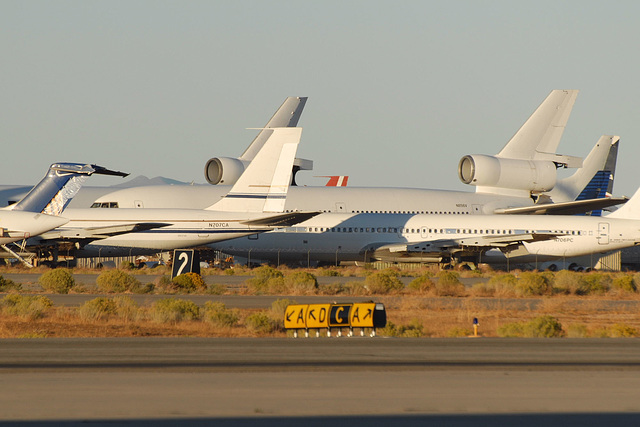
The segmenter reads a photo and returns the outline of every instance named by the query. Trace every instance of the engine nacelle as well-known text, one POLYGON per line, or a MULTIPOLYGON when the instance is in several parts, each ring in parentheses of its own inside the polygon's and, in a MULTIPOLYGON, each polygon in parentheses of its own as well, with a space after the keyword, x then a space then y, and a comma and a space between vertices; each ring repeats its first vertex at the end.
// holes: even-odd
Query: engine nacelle
POLYGON ((551 161, 510 159, 484 155, 467 155, 460 160, 458 170, 459 177, 463 183, 477 186, 496 187, 537 192, 544 192, 553 189, 557 180, 557 172, 555 163, 551 161))
POLYGON ((208 183, 215 185, 219 184, 224 185, 234 185, 249 163, 236 158, 220 157, 216 157, 208 160, 205 166, 205 177, 208 183))

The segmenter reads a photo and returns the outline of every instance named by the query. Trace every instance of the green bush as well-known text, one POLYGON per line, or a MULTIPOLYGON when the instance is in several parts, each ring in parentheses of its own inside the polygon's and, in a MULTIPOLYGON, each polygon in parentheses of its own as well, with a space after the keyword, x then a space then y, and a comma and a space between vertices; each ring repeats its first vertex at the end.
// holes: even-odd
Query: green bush
POLYGON ((79 317, 86 321, 97 320, 102 320, 107 318, 111 315, 115 315, 117 312, 117 308, 116 304, 112 299, 104 297, 100 297, 87 301, 79 307, 78 312, 79 317))
POLYGON ((424 293, 434 290, 435 286, 431 278, 434 276, 430 273, 428 273, 423 275, 416 278, 409 283, 408 288, 413 291, 424 293))
POLYGON ((299 295, 304 295, 315 294, 318 289, 318 283, 316 278, 313 274, 302 271, 297 271, 284 277, 284 285, 288 293, 299 295))
POLYGON ((222 295, 226 292, 227 288, 223 285, 217 284, 209 284, 211 285, 207 285, 207 287, 205 291, 205 293, 212 295, 222 295))
POLYGON ((116 296, 112 298, 116 306, 116 315, 120 318, 129 321, 137 320, 139 317, 139 306, 131 297, 127 296, 116 296))
POLYGON ((378 330, 378 334, 382 336, 397 337, 404 337, 417 338, 422 337, 427 335, 424 330, 424 326, 417 319, 413 319, 408 325, 402 325, 398 326, 392 322, 387 322, 387 325, 383 328, 378 330))
POLYGON ((6 279, 2 276, 0 276, 0 292, 7 292, 12 290, 19 291, 22 289, 22 286, 9 279, 6 279))
POLYGON ((460 282, 458 273, 450 271, 442 271, 438 274, 438 278, 435 285, 435 289, 436 295, 441 296, 461 296, 465 294, 465 286, 460 282))
POLYGON ((612 288, 619 290, 624 292, 633 293, 637 292, 637 286, 633 276, 631 275, 623 275, 617 277, 613 279, 612 284, 612 288))
POLYGON ((581 285, 576 294, 581 295, 603 295, 610 289, 612 281, 610 276, 600 273, 591 273, 582 276, 581 281, 581 285))
POLYGON ((582 324, 571 324, 567 329, 567 337, 570 338, 584 338, 588 337, 588 333, 586 325, 582 324))
POLYGON ((268 315, 274 320, 279 323, 283 323, 287 306, 297 304, 296 300, 292 300, 285 298, 281 299, 278 299, 272 302, 268 315))
POLYGON ((502 297, 511 297, 516 295, 516 290, 517 278, 513 274, 507 273, 503 273, 501 274, 497 274, 490 278, 487 284, 487 289, 489 289, 495 296, 502 297))
POLYGON ((38 283, 47 291, 59 294, 68 294, 71 289, 75 286, 76 282, 73 278, 73 275, 68 268, 55 268, 57 269, 50 270, 40 276, 38 283))
POLYGON ((3 314, 17 316, 29 320, 33 320, 44 317, 45 314, 53 305, 52 301, 47 297, 39 295, 27 295, 12 294, 5 296, 0 302, 3 314))
POLYGON ((562 270, 557 272, 553 276, 553 286, 557 292, 567 294, 579 294, 583 283, 582 278, 583 274, 578 273, 568 270, 562 270))
POLYGON ((115 269, 104 271, 96 278, 96 283, 99 290, 106 293, 122 293, 134 289, 138 289, 142 287, 142 283, 133 276, 121 270, 115 269))
POLYGON ((614 338, 623 338, 638 337, 639 335, 637 329, 625 324, 615 324, 608 328, 608 336, 614 338))
POLYGON ((200 315, 198 306, 193 302, 185 300, 173 298, 168 298, 159 300, 152 304, 150 311, 150 316, 152 320, 158 323, 176 323, 185 320, 194 320, 198 319, 200 315))
POLYGON ((271 292, 280 292, 284 290, 284 278, 283 273, 269 266, 262 266, 253 270, 254 277, 247 280, 246 282, 250 291, 257 294, 261 294, 271 292))
POLYGON ((206 322, 219 327, 231 327, 236 326, 239 321, 238 311, 236 310, 227 309, 224 303, 208 301, 205 304, 203 311, 203 320, 206 322))
POLYGON ((521 296, 535 296, 548 295, 552 293, 552 287, 545 276, 539 273, 529 272, 523 272, 517 281, 516 286, 516 292, 521 296))
POLYGON ((561 324, 556 319, 551 316, 542 316, 527 322, 516 322, 503 325, 498 328, 497 332, 499 337, 517 337, 540 338, 550 338, 561 337, 564 335, 561 324))
POLYGON ((369 293, 374 295, 394 293, 403 290, 404 286, 400 279, 399 280, 400 274, 396 269, 387 268, 387 269, 375 272, 366 276, 365 281, 365 286, 369 293))
POLYGON ((200 274, 190 272, 175 277, 172 281, 174 288, 179 292, 191 293, 206 290, 206 285, 200 274))
POLYGON ((259 312, 248 316, 245 320, 246 325, 249 330, 256 333, 272 333, 280 328, 279 324, 272 319, 267 313, 263 312, 259 312))

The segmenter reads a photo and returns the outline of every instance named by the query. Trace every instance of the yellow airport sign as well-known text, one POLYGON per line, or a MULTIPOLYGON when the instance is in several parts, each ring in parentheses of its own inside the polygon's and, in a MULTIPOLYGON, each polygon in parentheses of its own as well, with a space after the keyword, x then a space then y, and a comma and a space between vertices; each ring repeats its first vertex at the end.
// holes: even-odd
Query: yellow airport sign
POLYGON ((327 328, 329 327, 329 316, 331 304, 310 304, 307 311, 306 316, 306 328, 310 329, 327 328))
POLYGON ((376 303, 354 303, 351 309, 350 316, 350 327, 363 328, 370 328, 374 327, 374 311, 376 307, 376 303))
POLYGON ((303 329, 307 328, 306 324, 306 320, 307 312, 309 305, 290 305, 286 307, 285 313, 284 326, 288 329, 303 329))

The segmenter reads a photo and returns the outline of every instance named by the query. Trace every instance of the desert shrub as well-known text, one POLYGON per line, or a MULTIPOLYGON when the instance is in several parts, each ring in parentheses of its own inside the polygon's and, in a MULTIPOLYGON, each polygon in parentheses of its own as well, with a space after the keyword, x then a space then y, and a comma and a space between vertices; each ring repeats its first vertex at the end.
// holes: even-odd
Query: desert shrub
POLYGON ((102 320, 107 318, 111 315, 115 315, 117 311, 117 307, 115 302, 112 299, 104 297, 100 297, 87 301, 79 307, 78 314, 80 318, 87 321, 96 320, 102 320))
POLYGON ((138 319, 139 315, 139 306, 131 297, 127 296, 116 296, 111 299, 114 301, 116 308, 116 314, 119 318, 130 321, 138 319))
POLYGON ((430 273, 427 273, 416 278, 409 283, 408 288, 409 289, 416 292, 424 293, 432 291, 436 287, 431 279, 434 276, 430 273))
POLYGON ((561 337, 564 335, 561 324, 556 318, 547 315, 538 317, 530 321, 525 324, 525 337, 542 338, 548 338, 561 337))
POLYGON ((284 277, 284 285, 288 292, 292 294, 301 294, 306 295, 311 294, 315 294, 318 289, 318 283, 316 277, 310 273, 302 271, 297 271, 284 277))
POLYGON ((344 294, 351 295, 368 295, 370 292, 368 288, 364 282, 358 281, 347 282, 344 286, 344 294))
POLYGON ((568 270, 563 270, 556 272, 553 276, 553 286, 556 292, 560 293, 569 294, 578 294, 580 289, 582 285, 582 274, 578 273, 568 270))
POLYGON ((495 288, 491 286, 488 282, 480 282, 474 284, 471 289, 471 294, 475 296, 482 297, 494 297, 496 292, 495 288))
POLYGON ((56 268, 43 273, 38 280, 39 284, 46 290, 50 292, 62 294, 67 294, 75 285, 75 281, 71 272, 71 270, 64 268, 56 268))
MULTIPOLYGON (((133 262, 129 261, 125 261, 119 264, 121 265, 119 266, 121 269, 132 270, 136 269, 136 265, 133 262)), ((142 265, 144 265, 143 263, 142 265)))
POLYGON ((142 287, 141 283, 133 276, 121 270, 115 269, 104 271, 96 278, 96 283, 100 291, 108 293, 122 293, 131 290, 131 288, 138 288, 142 287))
POLYGON ((631 275, 623 275, 614 278, 612 282, 612 288, 621 291, 626 292, 633 293, 637 292, 637 286, 633 276, 631 275))
POLYGON ((621 338, 638 337, 639 335, 638 330, 628 325, 622 324, 615 324, 607 328, 608 336, 612 338, 621 338))
POLYGON ((464 285, 460 282, 458 273, 450 271, 442 271, 438 274, 438 278, 435 285, 435 289, 436 295, 441 296, 461 296, 465 294, 465 289, 464 285))
POLYGON ((247 280, 246 283, 249 289, 253 293, 260 294, 270 292, 278 292, 284 290, 284 277, 283 273, 270 266, 262 266, 254 269, 254 277, 247 280))
POLYGON ((250 315, 245 319, 245 323, 248 329, 253 332, 258 333, 271 333, 278 330, 281 326, 265 312, 259 312, 250 315))
POLYGON ((297 304, 297 302, 289 299, 284 298, 282 299, 278 299, 272 302, 268 315, 274 320, 278 322, 284 322, 284 319, 287 306, 297 304))
POLYGON ((517 337, 540 338, 546 338, 563 337, 563 332, 562 327, 558 320, 551 316, 540 316, 528 322, 519 322, 509 323, 501 326, 496 330, 499 337, 517 337))
POLYGON ((2 312, 8 315, 18 316, 25 319, 34 320, 45 316, 45 314, 53 305, 52 301, 47 297, 39 295, 27 295, 11 294, 6 296, 0 301, 0 305, 2 308, 2 312))
POLYGON ((227 309, 224 303, 209 301, 205 303, 202 316, 204 321, 218 327, 231 327, 236 326, 239 320, 238 310, 227 309))
POLYGON ((212 295, 222 295, 226 292, 227 288, 223 285, 217 284, 209 284, 211 285, 207 285, 207 287, 205 291, 205 293, 212 295))
POLYGON ((387 294, 400 291, 404 289, 404 286, 400 279, 400 273, 394 269, 388 268, 383 270, 374 272, 366 276, 364 283, 366 288, 370 294, 387 294))
POLYGON ((173 298, 168 298, 159 300, 153 303, 150 310, 150 316, 152 320, 158 323, 176 323, 185 320, 194 320, 198 319, 200 314, 198 306, 193 302, 185 300, 173 298))
POLYGON ((523 272, 517 281, 516 286, 516 292, 522 296, 537 296, 552 294, 552 287, 545 276, 539 273, 529 272, 523 272))
POLYGON ((487 284, 487 289, 491 289, 494 295, 500 297, 508 297, 515 296, 516 292, 515 289, 517 282, 517 278, 513 274, 505 273, 497 274, 490 278, 487 284))
POLYGON ((412 319, 408 325, 397 325, 392 322, 387 322, 386 326, 378 330, 378 335, 392 337, 409 337, 416 338, 426 336, 423 326, 418 319, 412 319))
POLYGON ((467 337, 471 335, 473 335, 473 331, 467 328, 457 327, 453 327, 447 331, 447 337, 456 338, 463 337, 467 337))
POLYGON ((175 294, 176 290, 171 279, 169 275, 163 275, 156 278, 153 283, 156 292, 162 294, 175 294))
POLYGON ((9 279, 6 279, 2 276, 0 276, 0 292, 7 292, 11 290, 13 290, 20 291, 22 288, 21 284, 18 284, 13 281, 9 279))
POLYGON ((322 269, 318 271, 318 275, 320 276, 329 277, 339 277, 343 275, 338 271, 334 269, 322 269))
POLYGON ((179 292, 191 293, 193 292, 202 291, 206 289, 206 285, 200 274, 189 272, 175 277, 172 281, 173 287, 179 292))
POLYGON ((579 295, 592 295, 594 294, 601 295, 605 293, 610 289, 612 280, 610 276, 605 274, 599 273, 591 273, 583 276, 582 277, 581 283, 580 287, 576 293, 579 295))
POLYGON ((588 333, 586 325, 582 324, 572 324, 568 326, 567 331, 567 337, 570 338, 586 338, 588 335, 588 333))

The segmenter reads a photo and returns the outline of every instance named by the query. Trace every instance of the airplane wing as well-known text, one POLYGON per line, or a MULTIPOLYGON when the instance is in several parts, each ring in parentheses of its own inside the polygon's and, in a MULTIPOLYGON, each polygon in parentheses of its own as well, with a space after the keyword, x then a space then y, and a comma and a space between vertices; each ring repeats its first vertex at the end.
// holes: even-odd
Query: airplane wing
POLYGON ((54 230, 40 235, 40 240, 97 240, 118 235, 155 229, 172 225, 168 223, 133 223, 131 224, 97 227, 92 227, 77 229, 54 230))
POLYGON ((319 212, 294 212, 277 215, 274 215, 253 220, 244 221, 242 224, 253 226, 259 226, 282 227, 292 226, 305 221, 321 213, 319 212))
POLYGON ((544 232, 535 232, 533 233, 520 233, 504 235, 475 236, 466 238, 452 239, 444 239, 416 242, 411 242, 404 244, 396 244, 386 245, 376 248, 376 251, 387 250, 392 253, 420 253, 441 252, 453 253, 465 249, 472 249, 475 251, 494 249, 506 249, 510 247, 518 246, 524 243, 531 243, 553 239, 564 234, 560 233, 544 232))
POLYGON ((629 199, 626 197, 611 197, 607 198, 582 200, 557 203, 550 203, 525 207, 507 208, 501 208, 494 210, 493 214, 504 214, 511 215, 515 214, 522 215, 541 215, 545 214, 562 215, 569 215, 584 214, 584 213, 626 203, 629 199))

